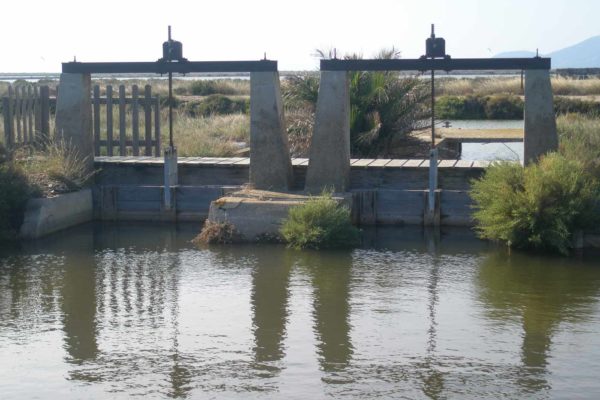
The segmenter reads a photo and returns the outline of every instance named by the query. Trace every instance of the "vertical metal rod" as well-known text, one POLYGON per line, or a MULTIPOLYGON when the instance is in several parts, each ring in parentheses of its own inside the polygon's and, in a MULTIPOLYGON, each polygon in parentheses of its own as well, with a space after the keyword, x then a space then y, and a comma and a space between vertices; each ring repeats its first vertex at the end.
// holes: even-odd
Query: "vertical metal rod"
POLYGON ((172 149, 174 147, 173 138, 173 107, 172 102, 173 104, 172 89, 172 72, 169 72, 168 79, 169 88, 168 86, 169 94, 169 144, 172 149))
POLYGON ((432 112, 431 121, 431 149, 435 149, 435 95, 434 78, 434 74, 435 74, 434 70, 431 70, 431 114, 432 112))

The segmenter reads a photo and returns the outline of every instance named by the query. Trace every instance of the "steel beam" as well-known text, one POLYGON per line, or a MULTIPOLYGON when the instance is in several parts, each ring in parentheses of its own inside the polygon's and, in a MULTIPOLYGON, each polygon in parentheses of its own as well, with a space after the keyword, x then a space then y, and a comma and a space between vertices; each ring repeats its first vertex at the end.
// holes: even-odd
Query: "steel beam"
POLYGON ((533 58, 463 58, 455 59, 451 58, 429 59, 424 58, 414 59, 360 59, 345 60, 335 59, 321 60, 319 68, 323 71, 419 71, 439 70, 443 71, 464 70, 549 70, 551 67, 551 58, 545 58, 535 57, 533 58))
POLYGON ((72 62, 62 63, 62 73, 150 73, 165 74, 170 72, 183 74, 197 72, 254 72, 277 71, 277 61, 265 60, 258 61, 202 61, 164 62, 72 62))

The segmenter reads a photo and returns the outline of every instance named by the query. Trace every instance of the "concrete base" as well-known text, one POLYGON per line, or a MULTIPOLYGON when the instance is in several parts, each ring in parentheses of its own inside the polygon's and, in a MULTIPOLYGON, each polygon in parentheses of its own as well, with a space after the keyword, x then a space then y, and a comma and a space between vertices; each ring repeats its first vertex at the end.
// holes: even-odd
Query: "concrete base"
MULTIPOLYGON (((301 204, 311 198, 305 195, 252 190, 244 190, 213 201, 210 206, 208 220, 219 223, 229 223, 233 225, 241 236, 243 241, 252 242, 267 238, 272 240, 280 237, 279 233, 283 220, 287 217, 290 208, 301 204)), ((347 202, 349 198, 335 197, 339 202, 347 202)))
POLYGON ((57 137, 76 150, 81 157, 86 157, 91 172, 94 161, 92 127, 91 88, 91 74, 86 74, 61 73, 56 108, 56 133, 57 137))
POLYGON ((278 72, 251 72, 251 81, 250 132, 250 185, 256 189, 271 190, 290 190, 292 183, 292 167, 284 118, 279 77, 278 72))
POLYGON ((539 157, 548 152, 557 150, 558 146, 558 140, 555 116, 553 105, 553 96, 549 73, 547 70, 525 70, 525 97, 524 120, 524 164, 537 161, 539 157))
POLYGON ((89 221, 93 220, 93 210, 92 193, 91 189, 87 189, 76 192, 66 194, 51 198, 42 198, 29 200, 26 207, 24 222, 21 227, 19 236, 23 239, 34 239, 89 221))
POLYGON ((330 188, 337 192, 346 192, 350 185, 350 99, 348 73, 344 71, 322 71, 321 75, 314 129, 310 150, 305 190, 314 194, 318 194, 325 188, 330 188))

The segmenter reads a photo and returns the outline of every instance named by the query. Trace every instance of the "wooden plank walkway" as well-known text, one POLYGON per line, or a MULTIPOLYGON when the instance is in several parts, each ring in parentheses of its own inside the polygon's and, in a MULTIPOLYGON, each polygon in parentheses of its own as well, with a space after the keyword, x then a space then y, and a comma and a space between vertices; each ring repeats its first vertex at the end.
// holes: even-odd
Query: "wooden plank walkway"
MULTIPOLYGON (((355 169, 408 168, 429 168, 429 159, 351 159, 351 168, 355 169)), ((201 165, 205 167, 242 167, 247 168, 250 162, 250 158, 236 157, 227 158, 205 157, 178 157, 178 164, 186 166, 201 165)), ((101 164, 156 165, 162 165, 165 160, 161 157, 135 156, 98 156, 94 158, 95 163, 101 164)), ((487 161, 483 160, 479 161, 459 160, 451 159, 453 160, 440 160, 438 164, 440 168, 484 168, 490 165, 492 161, 487 161)), ((305 158, 293 158, 291 164, 295 167, 307 168, 309 159, 305 158)))
MULTIPOLYGON (((485 143, 500 142, 504 143, 519 142, 523 142, 524 133, 523 129, 472 129, 450 128, 436 128, 436 146, 446 140, 451 141, 465 143, 485 143)), ((414 136, 426 142, 431 141, 431 134, 429 130, 416 132, 414 136)))

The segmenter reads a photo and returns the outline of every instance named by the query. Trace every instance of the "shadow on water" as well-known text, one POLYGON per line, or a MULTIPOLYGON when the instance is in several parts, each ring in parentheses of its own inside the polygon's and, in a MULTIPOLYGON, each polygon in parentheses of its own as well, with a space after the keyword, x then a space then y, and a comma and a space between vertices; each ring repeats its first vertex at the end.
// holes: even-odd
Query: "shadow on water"
POLYGON ((486 306, 485 311, 490 319, 503 323, 509 324, 517 318, 522 326, 521 359, 523 369, 518 375, 517 382, 525 392, 535 392, 550 388, 548 381, 548 360, 551 356, 552 339, 558 326, 563 322, 580 323, 585 321, 593 315, 600 290, 599 263, 591 258, 580 259, 538 256, 519 253, 509 255, 507 251, 490 253, 481 264, 476 275, 476 282, 481 300, 486 306))

